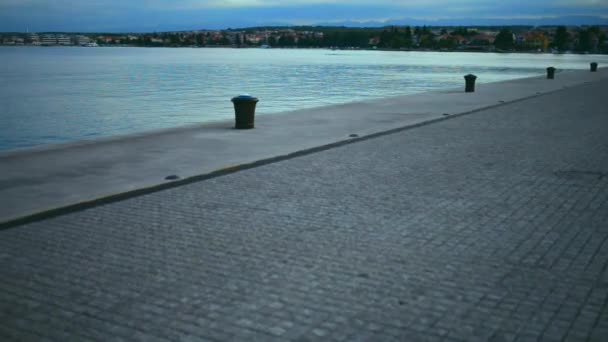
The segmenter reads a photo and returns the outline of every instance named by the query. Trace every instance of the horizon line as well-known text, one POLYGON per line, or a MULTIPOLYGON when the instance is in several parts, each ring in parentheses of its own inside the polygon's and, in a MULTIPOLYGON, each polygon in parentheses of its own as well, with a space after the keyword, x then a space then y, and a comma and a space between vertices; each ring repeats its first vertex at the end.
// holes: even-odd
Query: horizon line
POLYGON ((41 31, 32 31, 28 29, 24 31, 0 31, 0 34, 54 33, 91 34, 143 34, 168 33, 206 31, 238 31, 255 29, 286 28, 303 28, 307 27, 316 28, 333 28, 356 29, 381 29, 391 27, 417 27, 440 28, 459 28, 463 27, 474 28, 496 28, 501 27, 505 28, 512 27, 555 27, 559 26, 572 27, 608 27, 608 22, 605 24, 544 24, 540 25, 532 24, 509 24, 505 25, 497 24, 448 25, 437 25, 387 24, 383 26, 348 26, 343 24, 339 25, 313 24, 306 25, 304 24, 292 25, 288 24, 282 25, 265 25, 231 28, 232 27, 218 29, 206 28, 173 30, 151 31, 131 31, 127 30, 123 31, 80 31, 76 30, 70 31, 51 30, 41 31))

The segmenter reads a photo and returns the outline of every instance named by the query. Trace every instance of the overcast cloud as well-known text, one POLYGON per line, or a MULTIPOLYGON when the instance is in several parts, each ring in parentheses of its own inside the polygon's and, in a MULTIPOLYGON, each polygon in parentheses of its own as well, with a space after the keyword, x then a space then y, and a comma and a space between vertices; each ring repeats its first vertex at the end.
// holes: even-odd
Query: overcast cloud
POLYGON ((103 31, 111 32, 126 31, 152 31, 239 27, 259 25, 337 23, 345 21, 358 22, 401 20, 460 20, 502 18, 525 18, 532 24, 542 17, 585 16, 603 17, 608 25, 608 0, 524 0, 504 1, 476 0, 372 0, 290 0, 152 0, 144 1, 110 0, 81 1, 67 0, 0 0, 0 31, 78 31, 82 32, 103 31))

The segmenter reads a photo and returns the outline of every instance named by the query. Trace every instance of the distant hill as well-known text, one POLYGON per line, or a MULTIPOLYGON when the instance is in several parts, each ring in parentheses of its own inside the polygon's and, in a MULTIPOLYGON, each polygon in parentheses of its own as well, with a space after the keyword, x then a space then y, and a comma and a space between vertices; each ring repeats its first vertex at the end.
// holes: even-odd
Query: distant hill
POLYGON ((367 27, 380 27, 393 25, 402 26, 400 25, 419 26, 547 26, 556 25, 577 26, 588 25, 601 26, 608 25, 608 18, 596 16, 563 16, 561 17, 551 17, 532 19, 527 18, 505 19, 494 19, 476 18, 427 20, 423 20, 411 18, 406 18, 383 21, 354 21, 332 22, 317 23, 316 25, 323 26, 367 27))

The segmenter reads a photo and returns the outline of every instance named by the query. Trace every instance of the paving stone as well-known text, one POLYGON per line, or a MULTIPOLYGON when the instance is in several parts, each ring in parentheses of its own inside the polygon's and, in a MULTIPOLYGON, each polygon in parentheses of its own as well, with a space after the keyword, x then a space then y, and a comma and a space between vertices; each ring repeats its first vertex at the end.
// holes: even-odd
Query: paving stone
POLYGON ((607 82, 601 81, 431 124, 199 182, 0 231, 0 337, 4 340, 124 340, 371 341, 503 341, 602 340, 608 328, 608 147, 607 82))

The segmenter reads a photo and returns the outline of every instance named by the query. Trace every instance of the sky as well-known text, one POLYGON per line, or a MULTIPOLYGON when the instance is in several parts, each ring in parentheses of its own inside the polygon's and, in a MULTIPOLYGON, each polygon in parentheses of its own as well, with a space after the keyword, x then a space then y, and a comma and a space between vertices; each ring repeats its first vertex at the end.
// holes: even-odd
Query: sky
POLYGON ((118 0, 0 0, 0 32, 38 32, 51 31, 74 32, 140 32, 236 28, 271 25, 312 25, 325 24, 356 26, 380 26, 384 24, 439 25, 489 25, 528 24, 532 25, 553 24, 608 24, 608 0, 408 0, 180 0, 146 0, 140 1, 118 0))

